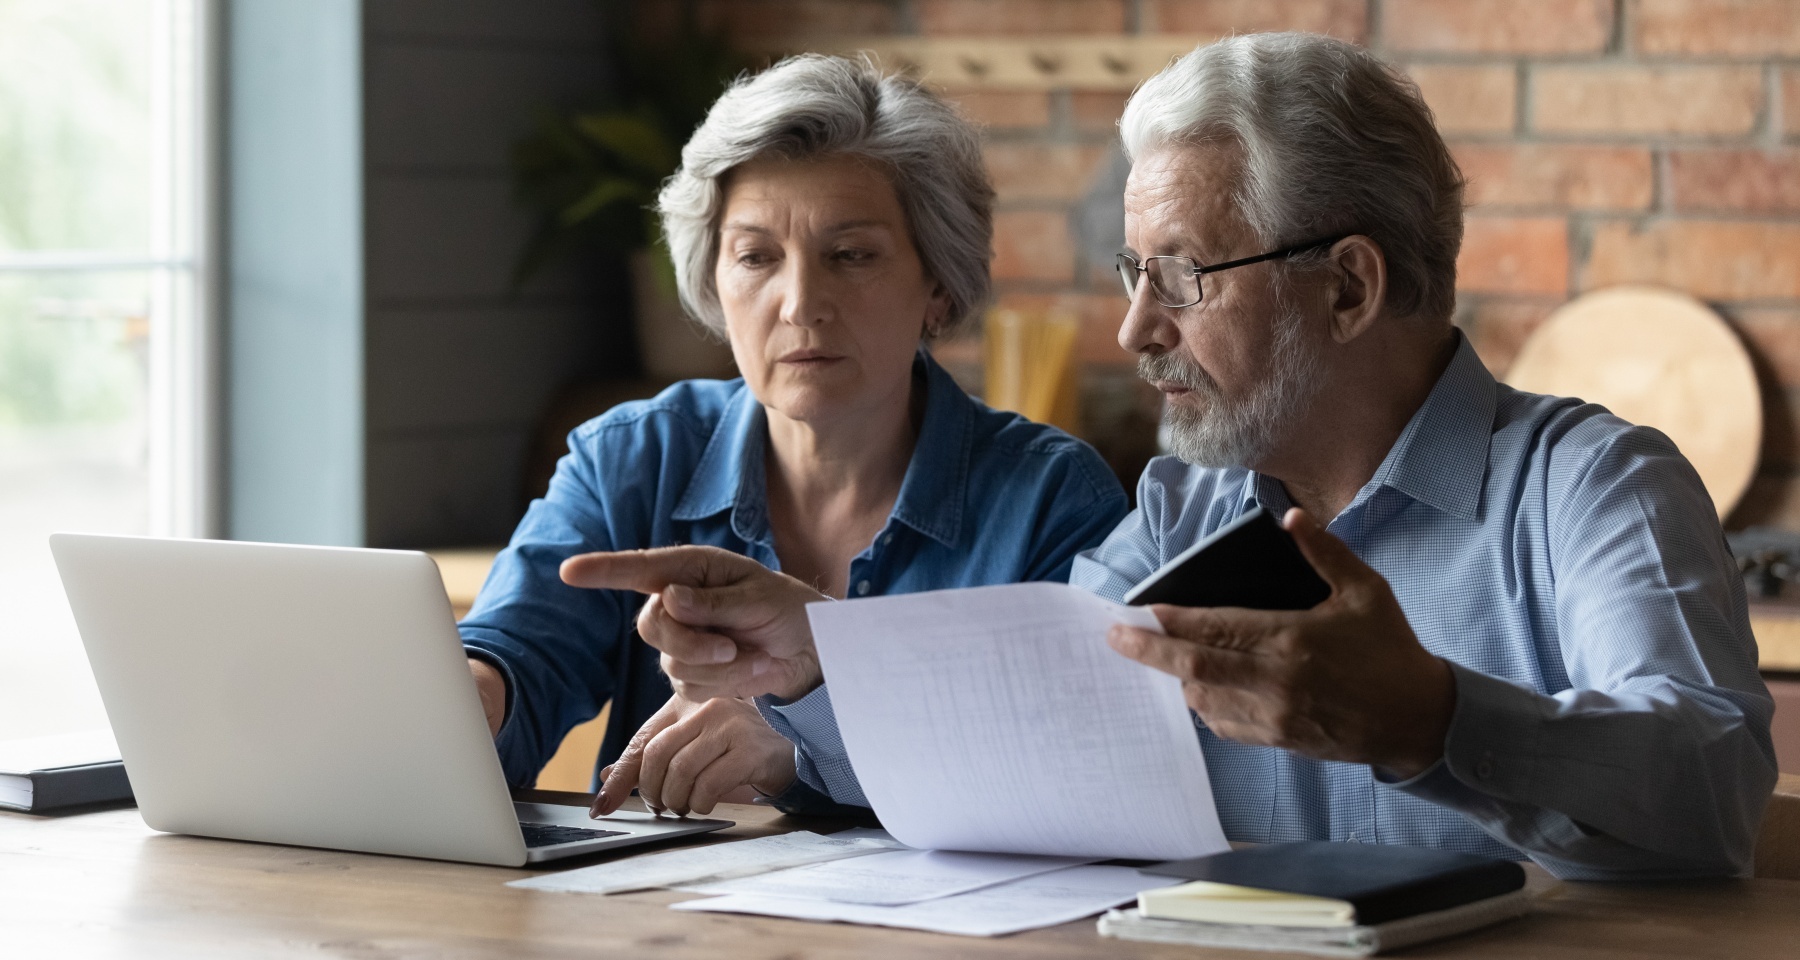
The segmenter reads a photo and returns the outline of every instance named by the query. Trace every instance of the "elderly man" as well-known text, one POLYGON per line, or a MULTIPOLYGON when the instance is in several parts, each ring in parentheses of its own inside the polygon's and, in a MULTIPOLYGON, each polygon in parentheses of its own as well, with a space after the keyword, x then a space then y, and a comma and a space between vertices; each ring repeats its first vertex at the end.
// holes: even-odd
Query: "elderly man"
MULTIPOLYGON (((1252 841, 1314 839, 1423 845, 1535 860, 1564 878, 1605 879, 1746 875, 1762 808, 1776 775, 1768 730, 1772 704, 1757 674, 1741 582, 1700 479, 1667 438, 1575 400, 1525 394, 1496 383, 1450 321, 1462 224, 1462 179, 1415 88, 1366 51, 1322 36, 1265 33, 1203 46, 1151 79, 1132 97, 1120 126, 1133 166, 1125 197, 1128 252, 1119 261, 1130 304, 1118 337, 1166 399, 1174 457, 1154 460, 1139 483, 1138 507, 1102 546, 1077 560, 1072 581, 1114 598, 1185 548, 1257 504, 1276 512, 1333 591, 1322 605, 1299 613, 1156 607, 1167 635, 1118 628, 1109 641, 1121 653, 1179 677, 1194 710, 1227 836, 1252 841)), ((860 802, 796 607, 806 588, 719 558, 685 556, 686 573, 670 577, 676 557, 613 557, 571 560, 570 582, 666 589, 640 625, 691 696, 762 694, 764 716, 798 745, 801 777, 839 802, 860 802)))

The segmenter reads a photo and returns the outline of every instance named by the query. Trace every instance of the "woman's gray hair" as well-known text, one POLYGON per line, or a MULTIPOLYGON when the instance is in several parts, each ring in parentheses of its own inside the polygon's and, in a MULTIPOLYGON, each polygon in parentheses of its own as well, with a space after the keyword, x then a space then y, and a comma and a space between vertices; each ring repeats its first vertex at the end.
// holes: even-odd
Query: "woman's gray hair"
MULTIPOLYGON (((1133 158, 1164 144, 1222 142, 1234 146, 1242 156, 1234 203, 1266 250, 1352 232, 1372 238, 1386 255, 1389 306, 1394 314, 1448 323, 1454 308, 1456 261, 1463 233, 1463 178, 1415 84, 1366 50, 1333 38, 1303 32, 1238 35, 1195 49, 1150 79, 1131 97, 1120 122, 1125 151, 1133 158)), ((1321 263, 1323 254, 1295 259, 1296 266, 1321 263)))
POLYGON ((681 301, 689 314, 719 333, 726 328, 715 279, 723 201, 722 179, 734 168, 761 156, 804 159, 829 155, 853 155, 879 163, 891 179, 926 274, 944 288, 951 304, 943 325, 926 333, 933 336, 951 333, 982 310, 989 297, 993 191, 983 163, 978 132, 952 106, 911 79, 883 74, 869 61, 809 54, 785 59, 758 75, 739 78, 716 102, 684 148, 680 169, 663 185, 657 205, 674 264, 681 301))

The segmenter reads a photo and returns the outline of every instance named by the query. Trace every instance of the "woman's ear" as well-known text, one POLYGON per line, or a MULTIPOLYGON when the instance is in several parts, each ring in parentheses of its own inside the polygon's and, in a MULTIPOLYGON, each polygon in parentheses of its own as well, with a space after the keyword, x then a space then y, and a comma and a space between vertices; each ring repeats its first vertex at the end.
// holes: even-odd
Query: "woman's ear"
POLYGON ((941 284, 935 284, 927 302, 923 326, 923 337, 927 339, 934 338, 940 334, 947 322, 952 304, 948 290, 941 284))
POLYGON ((1385 305, 1386 283, 1385 256, 1378 244, 1369 237, 1354 235, 1339 241, 1332 247, 1330 268, 1332 275, 1328 288, 1331 313, 1330 328, 1334 341, 1348 344, 1372 327, 1383 311, 1385 305))

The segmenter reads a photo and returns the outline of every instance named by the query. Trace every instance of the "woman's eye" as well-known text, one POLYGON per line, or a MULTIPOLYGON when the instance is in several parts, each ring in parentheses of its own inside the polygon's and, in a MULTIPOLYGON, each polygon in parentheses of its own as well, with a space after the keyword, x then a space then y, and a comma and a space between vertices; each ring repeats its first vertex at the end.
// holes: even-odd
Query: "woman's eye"
POLYGON ((738 263, 745 266, 760 266, 769 263, 772 259, 767 255, 759 251, 746 251, 739 253, 736 259, 738 263))
POLYGON ((844 248, 833 253, 834 258, 842 262, 853 263, 865 262, 874 259, 875 255, 873 251, 855 248, 844 248))

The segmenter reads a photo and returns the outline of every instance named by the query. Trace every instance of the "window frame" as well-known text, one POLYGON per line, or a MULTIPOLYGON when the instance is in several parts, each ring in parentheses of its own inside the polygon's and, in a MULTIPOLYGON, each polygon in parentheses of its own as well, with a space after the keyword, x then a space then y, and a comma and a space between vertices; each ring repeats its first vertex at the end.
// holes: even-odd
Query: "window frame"
POLYGON ((146 186, 152 197, 152 228, 146 252, 94 250, 0 251, 0 274, 66 272, 142 271, 147 274, 149 293, 149 355, 146 412, 149 433, 147 525, 152 536, 215 537, 221 533, 221 389, 219 231, 221 212, 221 0, 153 0, 151 47, 151 128, 155 137, 146 186))

